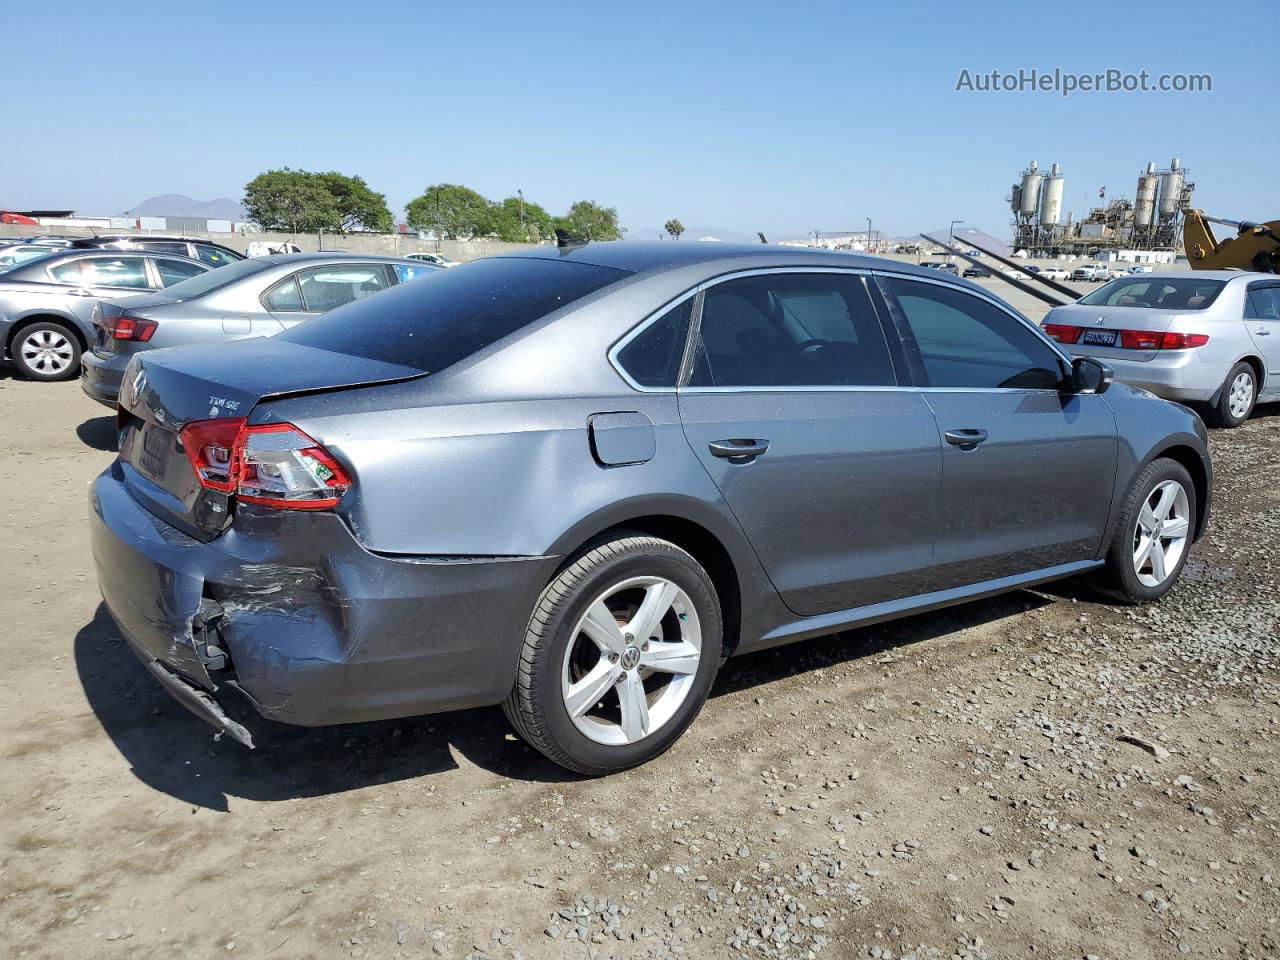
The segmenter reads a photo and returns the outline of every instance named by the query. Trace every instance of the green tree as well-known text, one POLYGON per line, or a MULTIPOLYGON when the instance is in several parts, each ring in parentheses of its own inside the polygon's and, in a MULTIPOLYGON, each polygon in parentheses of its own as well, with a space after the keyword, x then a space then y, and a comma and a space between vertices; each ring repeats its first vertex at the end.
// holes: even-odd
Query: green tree
POLYGON ((680 220, 676 218, 671 218, 664 225, 664 229, 667 234, 678 240, 685 229, 680 220))
POLYGON ((393 232, 393 219, 384 194, 374 192, 360 176, 347 176, 337 172, 314 174, 333 197, 339 214, 339 230, 345 233, 357 228, 373 232, 388 233, 393 232))
POLYGON ((542 206, 517 196, 507 198, 494 206, 491 212, 493 233, 500 239, 510 242, 537 242, 551 236, 554 230, 553 219, 542 206))
POLYGON ((340 229, 341 217, 335 196, 314 176, 308 172, 285 167, 279 170, 270 170, 257 176, 246 185, 243 204, 250 219, 264 230, 277 230, 297 233, 340 229))
POLYGON ((453 184, 436 184, 427 187, 422 194, 406 205, 407 221, 414 229, 431 231, 442 237, 450 239, 469 239, 486 236, 493 232, 496 220, 492 204, 480 194, 464 186, 453 184))
POLYGON ((580 200, 573 204, 565 216, 557 219, 555 225, 567 231, 571 236, 595 240, 620 240, 623 232, 619 224, 617 209, 609 207, 602 207, 590 200, 580 200))

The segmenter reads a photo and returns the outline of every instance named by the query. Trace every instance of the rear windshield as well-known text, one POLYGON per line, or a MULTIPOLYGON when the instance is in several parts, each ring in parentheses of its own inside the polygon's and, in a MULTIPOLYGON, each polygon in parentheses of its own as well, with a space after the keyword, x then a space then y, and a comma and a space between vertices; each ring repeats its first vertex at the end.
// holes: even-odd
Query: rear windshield
POLYGON ((226 266, 207 271, 165 288, 165 295, 182 300, 187 300, 199 297, 243 278, 265 270, 274 265, 271 261, 251 259, 245 259, 230 263, 226 266))
POLYGON ((1224 285, 1223 281, 1204 278, 1152 278, 1140 275, 1111 281, 1080 299, 1077 303, 1094 306, 1137 307, 1182 311, 1206 309, 1214 302, 1224 285))
POLYGON ((416 281, 336 309, 280 335, 278 339, 354 356, 407 366, 427 372, 439 371, 566 305, 631 275, 626 271, 575 262, 535 258, 487 258, 431 274, 416 281))

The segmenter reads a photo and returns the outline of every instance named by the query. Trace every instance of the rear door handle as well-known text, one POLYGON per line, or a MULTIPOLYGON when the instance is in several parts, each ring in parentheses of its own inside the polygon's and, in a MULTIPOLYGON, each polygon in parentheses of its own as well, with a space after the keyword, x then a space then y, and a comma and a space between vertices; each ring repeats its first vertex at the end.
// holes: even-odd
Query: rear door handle
POLYGON ((1266 336, 1271 334, 1270 330, 1264 327, 1259 329, 1255 331, 1256 335, 1266 336))
POLYGON ((769 449, 769 440, 736 438, 709 442, 708 446, 712 455, 721 458, 747 461, 764 454, 769 449))
POLYGON ((988 438, 988 431, 979 429, 958 429, 945 431, 944 436, 947 442, 964 450, 973 450, 988 438))

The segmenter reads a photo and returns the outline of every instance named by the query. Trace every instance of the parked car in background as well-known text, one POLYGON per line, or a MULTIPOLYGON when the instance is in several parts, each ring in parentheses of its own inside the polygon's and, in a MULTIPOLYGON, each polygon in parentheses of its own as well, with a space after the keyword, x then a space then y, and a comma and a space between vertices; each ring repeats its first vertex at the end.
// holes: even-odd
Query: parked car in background
POLYGON ((27 242, 34 244, 60 248, 70 248, 73 244, 74 238, 52 235, 40 235, 27 238, 27 242))
POLYGON ((921 264, 925 268, 936 270, 942 273, 952 275, 958 275, 959 271, 955 263, 944 261, 927 261, 921 264))
POLYGON ((135 355, 119 402, 120 455, 90 489, 91 545, 105 604, 128 643, 167 690, 222 732, 247 744, 253 735, 218 703, 242 692, 261 714, 292 724, 324 725, 501 704, 519 735, 558 764, 585 774, 608 774, 654 759, 679 738, 703 705, 723 658, 1083 573, 1124 602, 1155 601, 1172 587, 1208 516, 1212 474, 1203 423, 1191 410, 1117 383, 1099 361, 1067 358, 1040 329, 993 295, 930 269, 849 254, 746 244, 593 243, 483 259, 345 306, 274 337, 135 355))
POLYGON ((440 254, 419 252, 416 252, 405 255, 409 259, 418 260, 446 268, 457 267, 460 263, 440 254))
POLYGON ((1152 267, 1145 265, 1138 264, 1129 267, 1122 272, 1127 275, 1137 275, 1151 273, 1152 271, 1152 267))
POLYGON ((29 244, 12 244, 10 245, 0 246, 0 274, 8 269, 26 262, 53 254, 58 249, 43 245, 29 244))
POLYGON ((1066 280, 1070 278, 1070 273, 1066 270, 1060 267, 1055 266, 1041 267, 1038 272, 1040 277, 1051 280, 1066 280))
POLYGON ((1071 305, 1056 307, 1043 320, 1045 331, 1075 356, 1093 356, 1112 366, 1118 379, 1169 399, 1196 405, 1212 425, 1235 428, 1248 419, 1257 401, 1280 400, 1280 278, 1235 271, 1180 271, 1117 278, 1071 305))
POLYGON ((963 272, 964 278, 982 278, 991 276, 991 272, 987 268, 971 265, 966 268, 963 272))
POLYGON ((281 254, 297 254, 303 252, 300 246, 294 243, 285 241, 263 241, 259 240, 249 242, 247 249, 247 256, 251 258, 281 254))
POLYGON ((345 254, 315 253, 251 258, 149 296, 107 301, 93 309, 91 350, 83 356, 81 384, 87 396, 114 407, 126 367, 136 354, 163 347, 275 335, 321 313, 439 270, 436 266, 406 259, 345 254))
POLYGON ((73 246, 79 248, 104 248, 142 251, 177 255, 199 260, 213 267, 219 267, 245 259, 243 254, 209 240, 176 236, 138 235, 107 235, 95 237, 75 239, 73 246))
POLYGON ((26 378, 45 381, 69 379, 78 373, 83 352, 93 341, 92 310, 100 297, 159 290, 212 270, 210 265, 187 257, 106 250, 64 248, 50 250, 49 255, 20 264, 0 273, 0 341, 5 355, 26 378))
POLYGON ((1112 277, 1110 269, 1102 264, 1084 264, 1073 269, 1071 279, 1076 281, 1099 282, 1109 281, 1112 277))
POLYGON ((1028 274, 1019 269, 1007 268, 1000 271, 1001 276, 1010 279, 1022 280, 1029 279, 1028 274))

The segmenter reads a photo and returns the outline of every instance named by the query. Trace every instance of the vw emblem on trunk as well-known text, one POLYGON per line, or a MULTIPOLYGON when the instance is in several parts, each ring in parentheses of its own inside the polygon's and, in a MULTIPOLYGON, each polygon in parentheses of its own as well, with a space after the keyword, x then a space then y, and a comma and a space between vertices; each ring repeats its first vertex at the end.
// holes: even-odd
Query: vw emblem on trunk
POLYGON ((146 373, 144 369, 139 369, 132 382, 132 397, 135 401, 140 398, 146 385, 146 373))
POLYGON ((1105 316, 1100 316, 1095 320, 1095 325, 1101 326, 1105 324, 1106 320, 1105 316))

